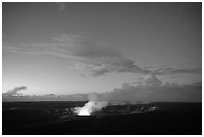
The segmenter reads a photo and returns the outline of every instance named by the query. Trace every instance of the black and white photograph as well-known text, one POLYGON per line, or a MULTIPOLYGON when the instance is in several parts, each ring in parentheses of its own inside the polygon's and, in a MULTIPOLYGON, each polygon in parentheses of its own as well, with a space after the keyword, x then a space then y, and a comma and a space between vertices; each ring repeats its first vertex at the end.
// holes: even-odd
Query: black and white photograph
POLYGON ((202 135, 202 2, 119 2, 52 2, 11 2, 3 1, 2 6, 2 135, 202 135))

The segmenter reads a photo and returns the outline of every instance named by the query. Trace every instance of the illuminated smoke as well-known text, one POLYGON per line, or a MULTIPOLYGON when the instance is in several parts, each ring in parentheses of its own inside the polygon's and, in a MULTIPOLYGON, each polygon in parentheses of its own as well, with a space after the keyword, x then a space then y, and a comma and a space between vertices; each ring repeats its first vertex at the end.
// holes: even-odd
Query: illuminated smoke
POLYGON ((108 105, 108 102, 97 102, 91 101, 87 103, 82 107, 76 107, 74 111, 76 113, 80 116, 90 116, 93 112, 100 111, 100 110, 108 105))
POLYGON ((74 112, 78 114, 80 116, 90 116, 93 112, 100 111, 100 110, 108 105, 108 102, 98 101, 97 102, 98 98, 98 94, 94 93, 90 95, 89 96, 89 100, 91 100, 82 107, 76 107, 74 110, 74 112))

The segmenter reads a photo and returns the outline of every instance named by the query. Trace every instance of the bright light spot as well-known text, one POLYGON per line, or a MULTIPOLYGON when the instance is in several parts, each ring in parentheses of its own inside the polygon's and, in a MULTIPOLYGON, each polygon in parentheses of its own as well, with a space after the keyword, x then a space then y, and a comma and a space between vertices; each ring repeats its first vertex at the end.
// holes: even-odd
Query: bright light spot
POLYGON ((75 113, 80 116, 90 116, 91 114, 92 113, 97 111, 101 111, 100 110, 108 105, 108 102, 97 102, 91 101, 87 103, 82 107, 75 107, 74 110, 75 113))
POLYGON ((90 114, 88 110, 87 109, 83 109, 83 107, 78 114, 80 116, 90 116, 90 114))

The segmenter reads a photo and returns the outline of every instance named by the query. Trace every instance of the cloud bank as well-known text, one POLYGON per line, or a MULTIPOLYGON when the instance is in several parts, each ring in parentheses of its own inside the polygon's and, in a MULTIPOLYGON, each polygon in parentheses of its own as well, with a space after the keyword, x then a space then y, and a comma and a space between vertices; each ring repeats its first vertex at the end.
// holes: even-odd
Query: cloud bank
POLYGON ((117 88, 115 89, 111 92, 107 92, 103 94, 99 95, 101 100, 110 101, 162 101, 167 102, 165 101, 174 102, 202 102, 202 82, 197 82, 190 85, 181 85, 174 83, 162 83, 157 77, 152 74, 151 75, 147 75, 145 78, 141 79, 136 84, 138 85, 133 85, 128 83, 124 83, 121 88, 117 88))
POLYGON ((17 87, 3 94, 3 101, 86 101, 88 100, 92 102, 118 102, 125 101, 134 102, 138 101, 145 102, 202 102, 202 82, 198 82, 190 84, 181 85, 176 83, 164 83, 160 80, 153 74, 147 74, 147 75, 138 79, 138 81, 130 83, 126 83, 122 84, 121 88, 116 88, 113 90, 108 92, 102 93, 93 93, 85 94, 61 95, 59 96, 55 95, 33 96, 26 96, 20 97, 19 95, 21 95, 19 92, 28 88, 23 86, 21 87, 17 87), (19 96, 19 98, 15 97, 19 96))
POLYGON ((25 90, 27 90, 27 87, 23 86, 19 86, 21 87, 16 87, 11 90, 7 91, 4 95, 9 96, 15 96, 22 95, 18 92, 25 90))
POLYGON ((30 43, 12 44, 5 42, 3 44, 3 52, 10 52, 19 54, 38 55, 49 55, 62 58, 67 59, 75 60, 76 64, 75 65, 76 70, 78 68, 78 64, 82 65, 81 69, 85 69, 89 71, 91 76, 99 76, 115 72, 120 73, 124 72, 144 74, 165 75, 184 74, 201 74, 202 68, 185 68, 181 69, 175 68, 158 68, 154 70, 144 68, 136 64, 134 60, 126 57, 119 51, 115 49, 110 48, 110 47, 107 43, 91 39, 91 38, 78 35, 69 35, 60 35, 53 37, 51 42, 37 43, 30 43))

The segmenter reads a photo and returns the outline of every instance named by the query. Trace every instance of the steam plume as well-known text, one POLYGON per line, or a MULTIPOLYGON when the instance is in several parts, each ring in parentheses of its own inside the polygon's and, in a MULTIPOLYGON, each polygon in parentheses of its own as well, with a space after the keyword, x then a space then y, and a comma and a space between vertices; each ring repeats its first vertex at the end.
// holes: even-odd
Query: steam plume
POLYGON ((90 94, 89 97, 89 102, 87 103, 82 107, 76 107, 74 111, 76 113, 80 116, 90 116, 93 112, 100 111, 100 110, 108 105, 108 102, 104 102, 98 101, 98 94, 94 93, 92 94, 90 94))

